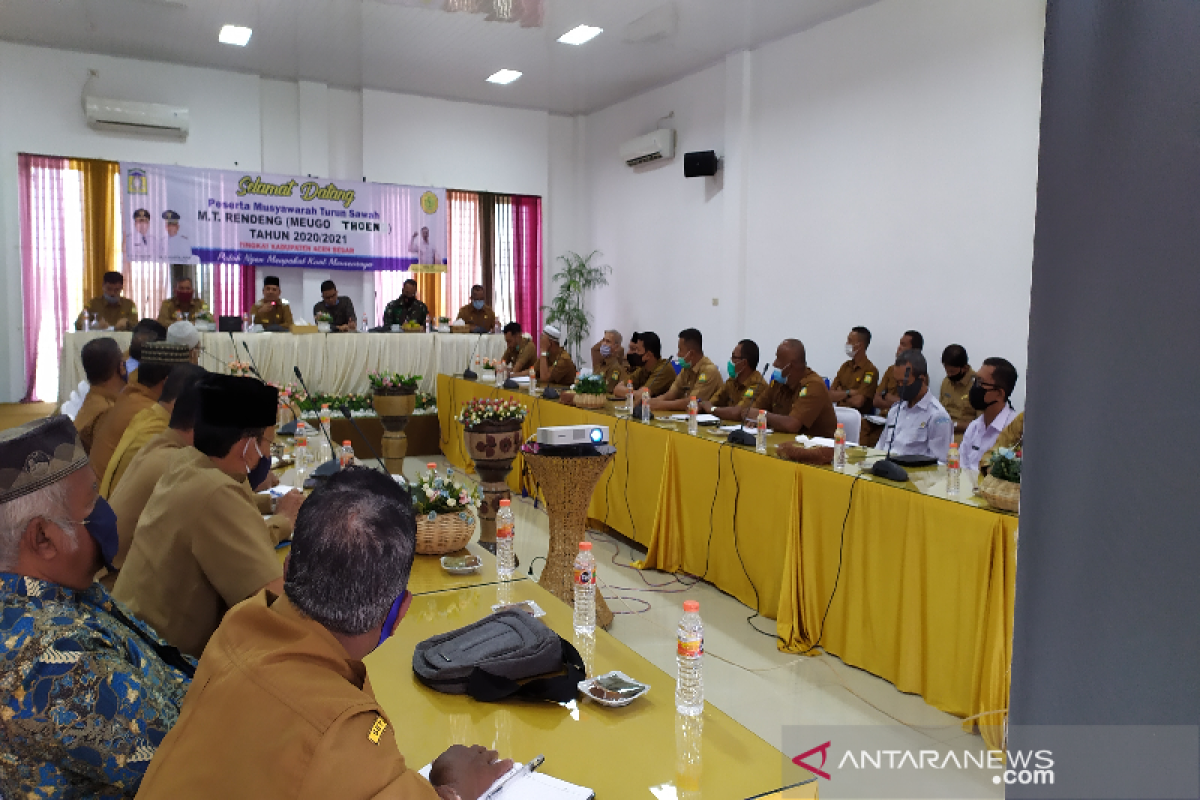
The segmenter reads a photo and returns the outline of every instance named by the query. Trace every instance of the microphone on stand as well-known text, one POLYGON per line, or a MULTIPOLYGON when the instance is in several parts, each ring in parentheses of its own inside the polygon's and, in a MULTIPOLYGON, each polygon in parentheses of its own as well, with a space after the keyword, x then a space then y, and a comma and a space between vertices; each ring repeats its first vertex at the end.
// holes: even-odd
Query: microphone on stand
MULTIPOLYGON (((318 420, 318 428, 320 428, 330 447, 331 459, 323 464, 314 469, 312 475, 315 477, 325 477, 337 473, 340 469, 340 465, 337 458, 333 455, 337 452, 330 437, 318 420)), ((313 396, 305 383, 300 370, 298 366, 294 366, 294 373, 306 393, 311 397, 313 396)))
POLYGON ((354 419, 348 405, 343 404, 338 409, 351 424, 363 440, 369 450, 379 463, 384 474, 388 474, 387 468, 383 460, 354 419))
POLYGON ((266 382, 259 371, 252 355, 245 341, 241 343, 250 360, 253 372, 261 381, 266 382))
MULTIPOLYGON (((877 462, 872 466, 871 471, 873 475, 897 482, 907 482, 908 478, 906 470, 890 458, 896 432, 905 401, 901 397, 897 411, 897 422, 892 426, 892 432, 887 452, 884 459, 877 462)), ((905 374, 906 383, 910 374, 910 367, 906 365, 905 374)), ((886 425, 883 433, 887 433, 886 425)))
POLYGON ((468 359, 468 364, 466 369, 463 374, 464 379, 471 380, 476 380, 478 376, 471 368, 471 363, 482 340, 483 334, 479 334, 477 341, 468 359))

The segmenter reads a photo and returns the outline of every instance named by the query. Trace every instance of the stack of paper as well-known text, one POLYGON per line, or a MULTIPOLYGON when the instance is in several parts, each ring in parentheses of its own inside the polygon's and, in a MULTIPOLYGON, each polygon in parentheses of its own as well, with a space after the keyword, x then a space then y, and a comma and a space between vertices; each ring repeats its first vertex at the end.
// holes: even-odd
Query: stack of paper
MULTIPOLYGON (((513 768, 498 780, 481 796, 479 800, 591 800, 595 796, 592 790, 553 777, 540 772, 523 771, 523 765, 515 763, 513 768)), ((428 780, 432 767, 432 763, 420 769, 420 774, 428 780)))

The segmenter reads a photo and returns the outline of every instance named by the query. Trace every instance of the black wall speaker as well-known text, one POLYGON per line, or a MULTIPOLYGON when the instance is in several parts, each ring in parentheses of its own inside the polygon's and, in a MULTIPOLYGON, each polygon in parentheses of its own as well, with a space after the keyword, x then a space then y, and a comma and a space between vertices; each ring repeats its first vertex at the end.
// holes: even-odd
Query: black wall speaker
POLYGON ((686 153, 684 157, 684 172, 686 178, 716 175, 720 162, 713 150, 686 153))

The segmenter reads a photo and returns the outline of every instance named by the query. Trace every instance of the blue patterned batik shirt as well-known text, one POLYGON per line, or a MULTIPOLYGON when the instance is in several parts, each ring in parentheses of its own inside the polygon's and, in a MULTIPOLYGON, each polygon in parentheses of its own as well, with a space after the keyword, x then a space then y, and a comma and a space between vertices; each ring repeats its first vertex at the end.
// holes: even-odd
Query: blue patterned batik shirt
POLYGON ((12 573, 0 573, 0 796, 7 798, 133 798, 157 747, 175 723, 197 662, 169 646, 96 583, 83 592, 12 573))

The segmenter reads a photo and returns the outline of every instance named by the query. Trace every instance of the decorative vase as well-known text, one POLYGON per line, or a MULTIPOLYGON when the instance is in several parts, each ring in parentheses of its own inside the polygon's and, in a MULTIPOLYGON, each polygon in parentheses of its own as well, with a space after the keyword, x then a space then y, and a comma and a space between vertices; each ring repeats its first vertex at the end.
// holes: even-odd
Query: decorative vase
POLYGON ((407 451, 407 438, 404 430, 415 407, 415 387, 399 387, 391 389, 376 389, 372 396, 372 404, 379 417, 384 430, 381 441, 381 454, 389 474, 403 474, 403 461, 407 451))
POLYGON ((993 507, 1010 512, 1019 513, 1020 497, 1020 484, 1000 479, 988 474, 979 481, 979 493, 993 507))
POLYGON ((317 322, 316 325, 317 331, 320 333, 331 333, 331 327, 330 323, 326 322, 317 322))
POLYGON ((496 515, 501 499, 512 499, 506 481, 524 438, 521 419, 500 421, 488 421, 464 428, 464 437, 468 453, 474 462, 476 470, 480 477, 483 498, 478 510, 481 523, 480 544, 491 552, 495 552, 496 515))

